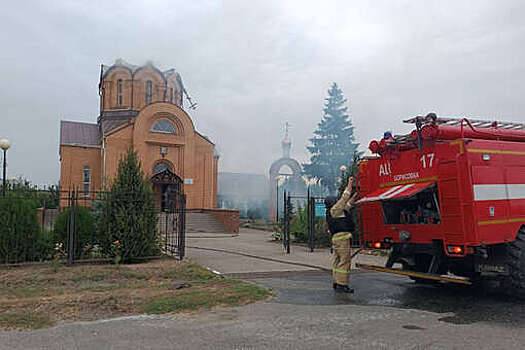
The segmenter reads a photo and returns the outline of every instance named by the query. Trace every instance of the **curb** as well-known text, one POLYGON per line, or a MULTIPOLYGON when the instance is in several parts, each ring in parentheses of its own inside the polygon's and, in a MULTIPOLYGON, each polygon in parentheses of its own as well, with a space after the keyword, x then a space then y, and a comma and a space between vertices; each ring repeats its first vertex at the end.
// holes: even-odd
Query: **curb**
POLYGON ((222 249, 214 248, 209 248, 194 246, 188 246, 187 244, 186 248, 218 252, 236 255, 248 257, 252 258, 280 263, 285 264, 310 268, 319 270, 327 272, 331 272, 331 269, 327 268, 323 266, 309 264, 284 260, 273 258, 244 253, 222 249))

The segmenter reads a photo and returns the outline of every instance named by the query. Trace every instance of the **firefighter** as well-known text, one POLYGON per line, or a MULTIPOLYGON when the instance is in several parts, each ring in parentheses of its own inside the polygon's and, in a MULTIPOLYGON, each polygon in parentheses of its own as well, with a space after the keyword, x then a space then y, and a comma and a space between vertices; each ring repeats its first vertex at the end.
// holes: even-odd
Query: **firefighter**
POLYGON ((339 199, 335 197, 327 197, 325 201, 328 230, 332 236, 333 258, 332 270, 333 282, 333 289, 337 292, 352 293, 355 291, 348 286, 349 282, 349 275, 351 267, 351 240, 355 225, 352 217, 349 212, 357 198, 357 192, 353 192, 352 188, 354 179, 350 176, 347 187, 339 199))

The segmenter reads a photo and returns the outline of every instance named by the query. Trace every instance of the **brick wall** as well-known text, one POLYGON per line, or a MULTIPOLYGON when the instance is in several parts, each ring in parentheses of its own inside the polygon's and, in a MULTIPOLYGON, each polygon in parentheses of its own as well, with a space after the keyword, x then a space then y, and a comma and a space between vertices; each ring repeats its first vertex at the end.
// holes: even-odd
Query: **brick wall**
POLYGON ((238 233, 240 225, 240 213, 238 210, 222 209, 201 209, 197 211, 204 213, 208 213, 214 216, 217 220, 223 224, 227 232, 232 233, 238 233))

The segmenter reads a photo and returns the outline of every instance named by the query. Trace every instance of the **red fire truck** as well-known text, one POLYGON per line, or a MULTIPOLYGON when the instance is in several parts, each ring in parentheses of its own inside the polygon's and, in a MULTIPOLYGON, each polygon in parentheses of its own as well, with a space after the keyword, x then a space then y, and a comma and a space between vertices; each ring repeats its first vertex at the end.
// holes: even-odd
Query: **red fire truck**
POLYGON ((365 268, 407 275, 419 282, 430 279, 468 284, 488 278, 496 278, 515 294, 525 295, 525 124, 519 123, 486 121, 463 118, 441 118, 432 113, 425 115, 404 121, 415 125, 415 130, 408 135, 394 136, 387 132, 381 141, 371 141, 369 148, 374 155, 360 162, 358 180, 361 197, 358 203, 363 241, 367 247, 390 249, 390 255, 385 267, 360 265, 365 268))

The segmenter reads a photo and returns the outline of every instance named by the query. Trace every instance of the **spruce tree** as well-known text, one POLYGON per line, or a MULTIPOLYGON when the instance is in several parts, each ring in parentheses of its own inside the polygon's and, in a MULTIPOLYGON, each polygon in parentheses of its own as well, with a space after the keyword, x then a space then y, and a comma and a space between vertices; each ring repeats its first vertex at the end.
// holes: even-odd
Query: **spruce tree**
POLYGON ((155 256, 160 253, 157 235, 157 218, 151 185, 145 177, 136 153, 130 149, 126 155, 120 160, 117 175, 103 204, 98 230, 106 253, 113 255, 119 254, 122 261, 129 261, 139 257, 155 256))
POLYGON ((310 139, 311 145, 307 147, 311 155, 309 164, 304 164, 304 173, 310 178, 318 180, 321 185, 331 194, 335 194, 337 187, 337 181, 340 175, 340 170, 341 165, 351 167, 358 145, 355 141, 354 134, 354 128, 347 112, 349 108, 345 106, 347 101, 338 85, 334 82, 328 91, 328 97, 326 98, 323 110, 324 114, 317 128, 314 132, 314 136, 310 139))

